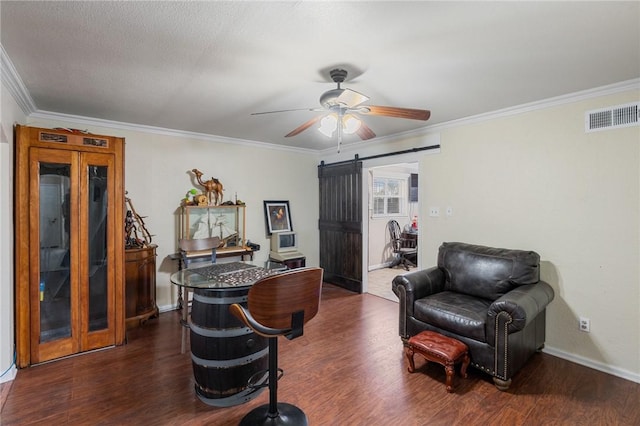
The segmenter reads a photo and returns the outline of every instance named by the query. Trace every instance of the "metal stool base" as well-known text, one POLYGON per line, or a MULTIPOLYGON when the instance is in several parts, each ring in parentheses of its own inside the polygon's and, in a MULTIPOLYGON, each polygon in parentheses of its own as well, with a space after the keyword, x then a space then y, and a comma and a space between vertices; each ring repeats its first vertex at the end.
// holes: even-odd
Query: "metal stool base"
POLYGON ((307 418, 304 412, 296 406, 286 403, 277 403, 277 415, 272 417, 269 412, 269 403, 258 407, 249 412, 240 422, 240 426, 277 426, 284 425, 307 426, 308 422, 307 418))

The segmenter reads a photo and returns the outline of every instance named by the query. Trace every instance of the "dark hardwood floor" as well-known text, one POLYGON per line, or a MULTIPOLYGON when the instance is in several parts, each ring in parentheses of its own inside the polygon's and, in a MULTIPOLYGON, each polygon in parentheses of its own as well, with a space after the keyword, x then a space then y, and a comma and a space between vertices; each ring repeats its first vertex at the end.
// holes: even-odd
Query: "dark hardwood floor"
MULTIPOLYGON (((470 367, 468 379, 455 378, 455 393, 447 394, 444 387, 445 370, 437 364, 425 364, 416 356, 417 372, 409 375, 397 331, 398 307, 396 303, 368 294, 358 295, 325 284, 320 312, 306 327, 304 336, 292 341, 279 339, 280 365, 286 373, 279 383, 279 399, 297 405, 306 412, 311 425, 569 425, 640 425, 640 385, 545 354, 537 354, 515 378, 509 392, 498 392, 489 377, 470 367)), ((20 370, 12 383, 4 385, 6 397, 0 416, 0 424, 93 425, 235 425, 249 410, 268 401, 268 392, 245 404, 229 408, 215 408, 204 404, 195 396, 190 354, 180 354, 179 311, 172 311, 151 320, 141 328, 130 331, 127 345, 20 370)))

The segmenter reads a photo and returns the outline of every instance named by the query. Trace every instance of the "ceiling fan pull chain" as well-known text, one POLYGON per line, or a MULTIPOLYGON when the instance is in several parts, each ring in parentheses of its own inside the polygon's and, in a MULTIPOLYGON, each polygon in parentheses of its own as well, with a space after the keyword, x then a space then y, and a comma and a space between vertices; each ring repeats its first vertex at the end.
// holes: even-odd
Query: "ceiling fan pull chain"
POLYGON ((338 143, 337 148, 337 152, 340 153, 343 135, 343 122, 344 114, 342 108, 339 112, 337 126, 336 125, 338 143))

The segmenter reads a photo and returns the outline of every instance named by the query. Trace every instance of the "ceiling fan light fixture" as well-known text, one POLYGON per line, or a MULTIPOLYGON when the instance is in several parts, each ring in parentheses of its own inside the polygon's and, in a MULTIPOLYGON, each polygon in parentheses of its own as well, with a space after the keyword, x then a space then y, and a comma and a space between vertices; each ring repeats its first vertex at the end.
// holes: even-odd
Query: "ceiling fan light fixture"
POLYGON ((320 126, 318 129, 321 133, 328 137, 332 137, 334 132, 337 127, 337 118, 335 114, 329 114, 323 118, 320 122, 320 126))
POLYGON ((357 132, 360 128, 362 124, 361 120, 350 114, 348 114, 343 117, 343 129, 344 133, 349 134, 353 134, 357 132))

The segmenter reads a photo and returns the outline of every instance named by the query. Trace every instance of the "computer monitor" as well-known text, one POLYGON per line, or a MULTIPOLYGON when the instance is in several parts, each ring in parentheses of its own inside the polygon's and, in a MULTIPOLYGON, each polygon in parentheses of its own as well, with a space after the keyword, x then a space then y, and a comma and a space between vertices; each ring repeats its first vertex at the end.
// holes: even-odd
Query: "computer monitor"
POLYGON ((297 251, 297 233, 290 231, 285 232, 276 232, 271 235, 271 251, 277 253, 281 253, 288 252, 297 251))

